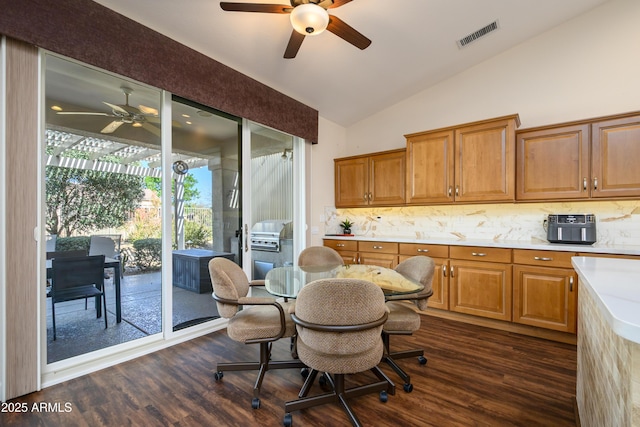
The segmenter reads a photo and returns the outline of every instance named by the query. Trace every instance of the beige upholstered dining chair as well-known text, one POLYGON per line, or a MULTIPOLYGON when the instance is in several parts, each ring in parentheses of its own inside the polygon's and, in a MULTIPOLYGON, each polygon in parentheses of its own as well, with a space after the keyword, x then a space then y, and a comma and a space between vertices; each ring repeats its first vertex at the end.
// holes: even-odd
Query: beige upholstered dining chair
POLYGON ((323 246, 312 246, 304 249, 299 255, 298 260, 299 267, 314 266, 343 265, 344 261, 340 254, 335 250, 329 247, 323 246))
POLYGON ((421 324, 421 316, 415 309, 426 310, 428 300, 432 293, 432 284, 435 267, 434 261, 430 257, 422 256, 414 256, 398 264, 395 270, 406 277, 422 284, 425 288, 418 293, 407 295, 387 296, 389 315, 387 321, 384 326, 382 335, 385 348, 385 354, 383 359, 404 381, 403 388, 405 392, 410 392, 414 389, 408 374, 396 363, 397 359, 413 357, 418 357, 420 364, 426 364, 427 360, 424 356, 424 349, 418 349, 394 352, 390 352, 390 335, 410 335, 419 329, 421 324))
POLYGON ((383 402, 387 400, 387 394, 395 394, 395 385, 378 367, 383 355, 382 326, 388 316, 383 291, 375 284, 367 281, 355 279, 320 279, 306 285, 298 292, 296 303, 290 310, 298 332, 297 349, 300 360, 311 369, 299 394, 299 399, 285 403, 284 426, 292 426, 291 412, 332 402, 340 402, 353 424, 359 426, 360 422, 348 403, 349 399, 373 392, 380 392, 380 398, 383 402), (345 385, 345 375, 363 372, 371 370, 379 380, 369 384, 347 389, 345 385), (333 391, 318 396, 306 397, 319 371, 323 373, 321 379, 332 384, 333 391))
POLYGON ((228 319, 227 334, 231 339, 248 344, 259 344, 260 353, 259 361, 247 362, 218 363, 214 377, 216 381, 221 381, 224 371, 259 370, 253 390, 252 408, 256 409, 260 407, 259 393, 264 376, 268 370, 292 368, 301 368, 305 367, 299 360, 277 361, 271 361, 271 344, 281 338, 295 336, 295 326, 288 312, 289 304, 277 302, 275 298, 267 297, 247 297, 250 287, 263 285, 264 281, 249 282, 243 270, 231 260, 217 256, 211 260, 208 265, 213 288, 213 297, 217 304, 218 311, 221 316, 228 319))

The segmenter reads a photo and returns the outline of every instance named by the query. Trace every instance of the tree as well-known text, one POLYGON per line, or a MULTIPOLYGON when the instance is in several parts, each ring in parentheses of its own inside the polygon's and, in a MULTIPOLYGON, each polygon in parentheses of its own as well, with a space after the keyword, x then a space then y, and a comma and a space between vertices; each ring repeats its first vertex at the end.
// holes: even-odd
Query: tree
MULTIPOLYGON (((184 185, 184 193, 183 200, 187 203, 193 200, 198 199, 200 195, 199 191, 196 187, 198 183, 197 179, 191 174, 186 174, 184 178, 183 187, 184 185)), ((153 190, 160 198, 162 193, 162 183, 160 178, 150 177, 145 177, 145 183, 147 188, 153 190)), ((175 194, 175 180, 173 180, 172 185, 172 190, 175 194)))
POLYGON ((46 225, 47 233, 65 236, 97 229, 122 226, 133 212, 142 199, 144 194, 143 190, 144 186, 143 178, 131 175, 62 167, 48 166, 45 171, 46 179, 46 225))

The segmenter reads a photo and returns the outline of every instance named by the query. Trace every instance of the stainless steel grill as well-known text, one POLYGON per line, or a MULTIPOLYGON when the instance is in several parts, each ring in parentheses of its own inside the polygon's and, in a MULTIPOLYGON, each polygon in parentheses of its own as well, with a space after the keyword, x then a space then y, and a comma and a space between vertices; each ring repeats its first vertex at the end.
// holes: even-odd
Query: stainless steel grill
POLYGON ((265 220, 257 223, 252 227, 251 234, 251 247, 253 250, 274 252, 279 252, 281 249, 281 239, 292 239, 292 221, 288 220, 265 220))

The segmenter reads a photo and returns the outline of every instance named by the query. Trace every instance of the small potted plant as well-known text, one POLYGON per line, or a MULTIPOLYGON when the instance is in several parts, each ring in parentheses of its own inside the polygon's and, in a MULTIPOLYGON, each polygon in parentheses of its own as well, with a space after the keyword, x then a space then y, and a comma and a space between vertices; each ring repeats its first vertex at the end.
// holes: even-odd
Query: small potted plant
POLYGON ((343 229, 343 233, 346 234, 351 234, 351 228, 353 224, 349 219, 344 219, 340 224, 340 225, 343 229))

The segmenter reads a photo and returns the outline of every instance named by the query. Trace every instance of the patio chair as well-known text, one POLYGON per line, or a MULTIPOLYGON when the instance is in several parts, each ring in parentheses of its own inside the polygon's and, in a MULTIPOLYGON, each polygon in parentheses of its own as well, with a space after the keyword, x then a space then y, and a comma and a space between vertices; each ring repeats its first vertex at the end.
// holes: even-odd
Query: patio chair
POLYGON ((102 314, 98 304, 96 308, 96 318, 104 314, 105 329, 108 327, 106 305, 106 297, 104 289, 104 255, 98 255, 96 256, 70 257, 71 258, 60 257, 52 259, 52 271, 51 292, 50 292, 52 307, 53 335, 53 340, 56 340, 56 327, 55 304, 61 302, 82 299, 86 300, 91 297, 101 297, 103 304, 102 314))
MULTIPOLYGON (((121 256, 121 234, 108 234, 106 235, 93 235, 90 237, 89 256, 96 255, 103 255, 107 258, 110 258, 120 260, 121 256)), ((120 268, 121 276, 123 278, 124 268, 120 268)))
POLYGON ((51 235, 47 235, 46 238, 46 253, 53 252, 56 250, 57 235, 53 234, 51 235))

